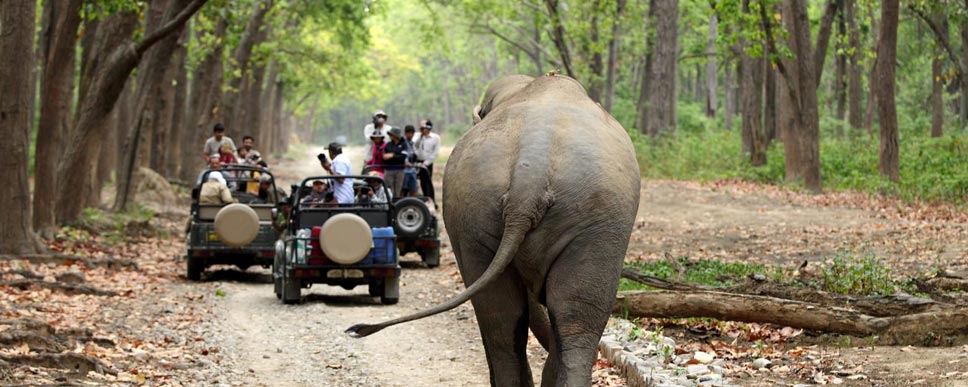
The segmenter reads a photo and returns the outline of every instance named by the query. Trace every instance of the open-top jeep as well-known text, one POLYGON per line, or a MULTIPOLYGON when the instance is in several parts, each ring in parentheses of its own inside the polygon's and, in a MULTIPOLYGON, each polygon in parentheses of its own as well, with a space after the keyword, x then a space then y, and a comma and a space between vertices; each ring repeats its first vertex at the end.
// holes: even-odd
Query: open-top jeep
POLYGON ((275 195, 276 189, 271 173, 264 169, 256 167, 231 165, 219 170, 205 170, 192 191, 191 217, 186 237, 187 249, 187 277, 191 280, 199 280, 203 272, 207 267, 218 264, 236 265, 242 271, 253 265, 268 267, 272 264, 275 253, 275 244, 280 233, 272 226, 277 206, 275 195), (229 187, 232 195, 238 202, 231 204, 202 204, 200 198, 201 187, 212 172, 220 172, 229 187), (261 176, 269 176, 270 188, 272 193, 264 198, 240 188, 254 188, 259 186, 261 176))
MULTIPOLYGON (((300 302, 302 289, 317 284, 340 286, 348 290, 360 285, 367 285, 370 296, 379 297, 383 304, 395 304, 399 299, 399 281, 401 268, 398 260, 397 247, 398 243, 417 240, 399 235, 402 228, 409 234, 424 235, 428 226, 425 221, 421 229, 414 228, 415 224, 401 224, 398 219, 408 211, 428 212, 425 204, 417 199, 388 203, 377 198, 388 197, 389 191, 379 176, 323 176, 306 178, 298 185, 293 186, 288 226, 277 244, 273 272, 275 295, 285 303, 300 302), (332 187, 338 179, 352 179, 356 201, 352 203, 337 204, 335 200, 311 201, 307 199, 311 194, 311 184, 317 180, 328 181, 332 187), (422 211, 411 208, 423 206, 422 211), (381 191, 383 195, 372 195, 381 191)), ((434 245, 439 248, 439 241, 434 245)))

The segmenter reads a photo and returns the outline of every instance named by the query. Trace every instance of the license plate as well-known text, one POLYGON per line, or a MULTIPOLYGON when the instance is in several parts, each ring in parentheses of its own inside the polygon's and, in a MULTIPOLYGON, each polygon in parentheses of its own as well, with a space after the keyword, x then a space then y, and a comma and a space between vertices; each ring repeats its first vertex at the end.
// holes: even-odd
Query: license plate
POLYGON ((336 269, 330 270, 326 273, 326 278, 352 278, 356 279, 364 277, 364 273, 362 270, 354 269, 336 269))
POLYGON ((216 233, 214 232, 208 232, 207 235, 207 240, 210 241, 218 241, 219 239, 216 233))

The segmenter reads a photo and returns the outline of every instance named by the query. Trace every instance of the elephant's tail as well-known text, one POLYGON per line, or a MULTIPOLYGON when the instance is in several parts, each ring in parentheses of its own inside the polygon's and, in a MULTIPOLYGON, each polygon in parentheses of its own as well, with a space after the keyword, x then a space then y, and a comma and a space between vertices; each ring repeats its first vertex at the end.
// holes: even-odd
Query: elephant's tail
POLYGON ((505 228, 501 242, 494 258, 484 273, 472 284, 454 298, 431 308, 406 316, 375 324, 357 324, 344 331, 352 337, 364 337, 370 335, 390 326, 434 315, 454 308, 464 303, 483 288, 495 280, 508 266, 517 252, 531 226, 528 222, 507 222, 505 228))

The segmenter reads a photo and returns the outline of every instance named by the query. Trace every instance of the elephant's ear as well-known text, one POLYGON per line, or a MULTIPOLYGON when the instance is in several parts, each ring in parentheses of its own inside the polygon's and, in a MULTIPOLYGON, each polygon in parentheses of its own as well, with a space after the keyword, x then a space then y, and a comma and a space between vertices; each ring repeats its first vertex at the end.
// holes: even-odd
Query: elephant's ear
POLYGON ((480 105, 475 105, 472 115, 473 115, 473 122, 475 125, 482 121, 482 118, 480 114, 482 109, 480 105))

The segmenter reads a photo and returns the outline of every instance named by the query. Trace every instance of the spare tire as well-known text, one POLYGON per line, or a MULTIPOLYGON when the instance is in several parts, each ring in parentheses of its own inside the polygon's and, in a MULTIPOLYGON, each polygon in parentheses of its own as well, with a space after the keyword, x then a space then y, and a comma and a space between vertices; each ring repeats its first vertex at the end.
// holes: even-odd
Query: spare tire
POLYGON ((225 245, 232 247, 241 247, 249 244, 256 238, 259 232, 259 218, 255 211, 247 205, 235 203, 221 208, 216 215, 214 221, 216 234, 225 245))
POLYGON ((334 262, 345 265, 357 263, 368 255, 373 246, 372 230, 365 220, 358 215, 347 213, 331 216, 322 226, 319 235, 319 243, 326 256, 334 262))
POLYGON ((394 230, 397 235, 404 237, 417 237, 426 231, 430 224, 431 218, 429 210, 425 202, 417 198, 411 197, 407 197, 399 200, 394 204, 394 230))

